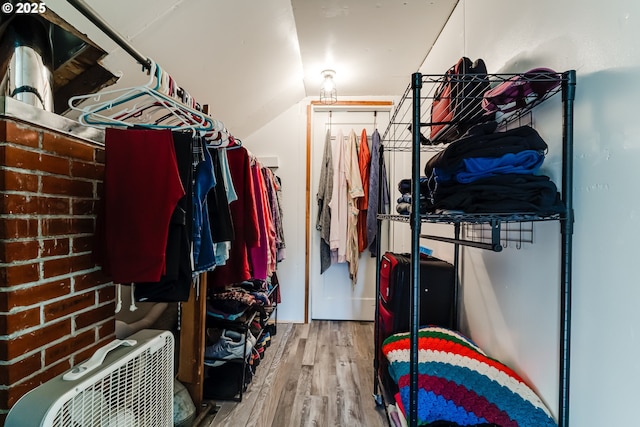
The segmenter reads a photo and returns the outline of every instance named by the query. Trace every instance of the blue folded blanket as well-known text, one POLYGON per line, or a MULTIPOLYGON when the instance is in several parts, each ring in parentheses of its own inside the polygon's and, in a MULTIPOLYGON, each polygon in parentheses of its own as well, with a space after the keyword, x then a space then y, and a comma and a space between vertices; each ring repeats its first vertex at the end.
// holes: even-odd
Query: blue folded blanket
POLYGON ((482 178, 506 174, 534 174, 538 171, 544 160, 544 154, 536 150, 524 150, 516 153, 507 153, 499 157, 475 157, 465 158, 460 162, 456 168, 434 168, 434 174, 438 182, 443 183, 454 181, 464 184, 470 183, 482 178))

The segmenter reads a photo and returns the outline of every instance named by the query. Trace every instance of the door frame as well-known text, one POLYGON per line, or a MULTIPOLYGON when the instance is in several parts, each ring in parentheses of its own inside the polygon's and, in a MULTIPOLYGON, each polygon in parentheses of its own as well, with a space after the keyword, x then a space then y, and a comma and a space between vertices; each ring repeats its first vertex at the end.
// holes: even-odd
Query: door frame
POLYGON ((306 182, 305 225, 305 293, 304 322, 309 324, 310 318, 309 306, 310 300, 310 242, 311 238, 310 234, 311 218, 311 160, 312 126, 313 114, 316 108, 321 109, 325 111, 334 109, 337 110, 346 110, 353 108, 376 111, 376 109, 387 111, 392 111, 394 103, 391 101, 339 101, 333 104, 328 105, 318 101, 311 101, 307 107, 306 147, 306 182))

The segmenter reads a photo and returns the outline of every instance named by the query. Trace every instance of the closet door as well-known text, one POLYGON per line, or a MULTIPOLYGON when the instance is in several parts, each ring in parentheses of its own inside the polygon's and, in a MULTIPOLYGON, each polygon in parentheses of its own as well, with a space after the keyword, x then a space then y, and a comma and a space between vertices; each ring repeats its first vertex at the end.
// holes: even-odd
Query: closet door
MULTIPOLYGON (((358 271, 356 284, 352 284, 347 263, 335 263, 321 275, 320 252, 320 234, 315 226, 318 213, 317 196, 326 133, 329 128, 334 139, 340 129, 346 139, 353 128, 359 141, 363 128, 367 130, 368 144, 371 148, 371 137, 377 125, 379 133, 383 135, 389 121, 389 111, 379 111, 374 115, 373 109, 365 111, 337 107, 331 112, 324 108, 317 108, 313 113, 311 155, 311 214, 309 264, 310 300, 310 315, 312 319, 349 320, 374 320, 375 309, 376 263, 368 249, 360 254, 358 271)), ((373 167, 370 172, 377 173, 377 167, 373 167)))

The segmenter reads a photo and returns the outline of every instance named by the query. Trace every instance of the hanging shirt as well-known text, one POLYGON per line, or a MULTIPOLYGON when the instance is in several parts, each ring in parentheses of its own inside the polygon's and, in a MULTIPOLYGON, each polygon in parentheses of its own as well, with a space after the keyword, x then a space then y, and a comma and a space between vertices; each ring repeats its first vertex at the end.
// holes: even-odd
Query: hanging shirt
POLYGON ((360 254, 368 247, 367 238, 367 212, 369 201, 370 170, 371 162, 371 156, 368 142, 366 129, 363 129, 361 133, 358 155, 359 168, 362 181, 363 184, 364 196, 358 200, 358 205, 359 211, 357 224, 358 236, 358 248, 360 254))
POLYGON ((185 194, 179 201, 172 215, 167 236, 167 245, 165 261, 166 265, 165 272, 157 282, 136 282, 132 286, 133 296, 132 301, 161 302, 168 302, 187 301, 190 295, 193 269, 192 255, 193 227, 193 165, 196 159, 200 162, 201 145, 199 139, 194 139, 191 132, 172 131, 174 146, 179 173, 185 194))
POLYGON ((208 284, 215 288, 221 288, 230 284, 242 282, 251 278, 251 274, 248 259, 248 248, 258 246, 260 236, 259 232, 254 190, 249 156, 246 149, 242 146, 235 148, 227 149, 228 160, 232 179, 239 199, 229 205, 234 229, 234 239, 231 243, 229 258, 226 264, 215 269, 208 276, 208 284))
POLYGON ((388 213, 390 201, 389 194, 389 190, 385 164, 383 158, 382 165, 382 182, 380 182, 378 173, 381 141, 380 135, 377 128, 372 135, 371 158, 371 164, 375 168, 373 173, 370 174, 369 183, 369 201, 367 213, 367 238, 371 255, 376 257, 377 251, 377 232, 378 228, 377 223, 377 216, 379 209, 381 213, 388 213), (378 206, 378 195, 380 186, 382 186, 382 206, 378 206))
POLYGON ((269 238, 269 243, 271 254, 269 268, 269 275, 275 271, 277 262, 279 262, 278 255, 278 244, 284 244, 284 240, 280 240, 281 235, 279 229, 280 215, 281 211, 279 208, 277 199, 275 178, 273 172, 267 167, 261 167, 266 191, 265 196, 270 221, 269 238))
POLYGON ((178 202, 185 194, 181 181, 178 169, 171 130, 127 129, 107 128, 105 134, 105 215, 106 265, 113 281, 117 283, 144 282, 157 282, 166 271, 166 252, 169 223, 178 202))
POLYGON ((219 156, 220 166, 222 170, 223 174, 223 179, 227 197, 228 204, 238 199, 238 197, 235 191, 233 184, 228 162, 227 151, 223 149, 218 150, 219 156))
POLYGON ((279 220, 276 222, 277 226, 276 228, 277 236, 276 244, 277 252, 276 258, 278 262, 284 260, 286 256, 285 250, 286 246, 284 234, 284 218, 282 206, 283 206, 282 197, 282 183, 280 177, 273 174, 275 193, 277 204, 278 216, 279 220))
POLYGON ((333 165, 334 174, 333 179, 332 195, 329 203, 331 215, 330 228, 330 245, 332 262, 346 262, 346 244, 347 222, 347 206, 346 181, 342 165, 344 154, 343 142, 344 138, 343 133, 339 130, 334 140, 332 141, 333 165))
POLYGON ((330 204, 332 197, 334 175, 331 136, 328 129, 325 138, 324 152, 320 169, 320 176, 317 195, 318 214, 316 224, 316 229, 320 231, 320 248, 321 274, 325 272, 331 265, 330 231, 331 227, 331 217, 330 204))
POLYGON ((263 280, 267 279, 272 254, 270 244, 274 240, 272 237, 272 223, 266 199, 266 188, 259 162, 254 161, 251 170, 254 188, 255 202, 256 207, 259 231, 259 244, 249 249, 249 255, 252 274, 252 278, 263 280))
POLYGON ((203 159, 196 167, 195 171, 194 182, 193 213, 193 241, 194 275, 210 270, 216 265, 215 261, 211 227, 210 228, 209 211, 207 201, 208 196, 210 192, 216 185, 216 179, 214 173, 213 162, 209 151, 206 147, 202 147, 203 159))
POLYGON ((229 254, 231 243, 234 239, 234 229, 229 204, 227 188, 224 184, 225 180, 223 167, 221 159, 223 155, 226 159, 226 150, 217 148, 209 147, 208 150, 211 156, 216 184, 212 191, 210 191, 207 197, 207 203, 210 220, 210 224, 212 224, 212 238, 214 245, 215 262, 218 266, 226 264, 229 254))
POLYGON ((349 272, 351 280, 355 284, 357 278, 358 264, 359 258, 357 228, 358 210, 357 204, 359 198, 364 197, 364 192, 361 179, 358 161, 357 138, 355 132, 351 129, 348 139, 344 145, 344 173, 347 185, 347 217, 346 260, 349 264, 349 272))

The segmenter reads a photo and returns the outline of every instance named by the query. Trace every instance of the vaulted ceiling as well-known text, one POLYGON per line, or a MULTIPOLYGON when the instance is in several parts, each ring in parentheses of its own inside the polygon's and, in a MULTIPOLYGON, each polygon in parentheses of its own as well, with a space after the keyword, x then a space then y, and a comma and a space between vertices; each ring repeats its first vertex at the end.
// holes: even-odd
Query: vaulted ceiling
MULTIPOLYGON (((407 86, 410 74, 419 68, 455 6, 457 0, 112 0, 86 0, 87 4, 138 51, 158 63, 201 104, 208 104, 212 115, 222 121, 233 134, 242 137, 248 136, 288 108, 307 97, 318 97, 322 69, 334 68, 339 99, 355 97, 399 96, 407 86)), ((121 77, 116 85, 126 87, 145 83, 147 78, 135 60, 65 0, 46 0, 47 7, 109 53, 102 61, 104 67, 121 77)))

